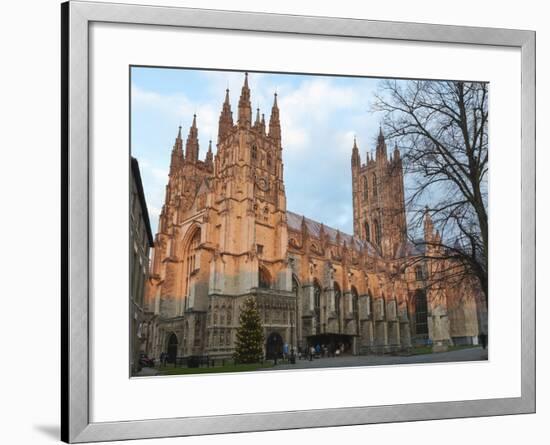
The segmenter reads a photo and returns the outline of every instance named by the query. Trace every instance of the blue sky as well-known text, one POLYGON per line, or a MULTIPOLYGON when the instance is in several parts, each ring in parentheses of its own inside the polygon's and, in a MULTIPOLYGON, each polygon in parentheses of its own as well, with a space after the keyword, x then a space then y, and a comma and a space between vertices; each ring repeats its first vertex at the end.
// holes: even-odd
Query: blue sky
MULTIPOLYGON (((250 73, 251 102, 254 112, 258 106, 268 122, 275 90, 278 94, 282 132, 284 172, 288 209, 348 233, 353 233, 350 157, 355 134, 363 163, 367 152, 374 151, 381 116, 369 111, 379 82, 378 79, 306 75, 250 73)), ((196 112, 200 146, 200 159, 204 158, 210 138, 215 151, 218 120, 226 88, 230 89, 231 106, 236 119, 238 101, 244 78, 243 72, 211 71, 200 70, 133 67, 131 82, 131 135, 132 153, 139 161, 153 232, 156 233, 159 212, 162 207, 171 151, 180 124, 185 138, 196 112)))

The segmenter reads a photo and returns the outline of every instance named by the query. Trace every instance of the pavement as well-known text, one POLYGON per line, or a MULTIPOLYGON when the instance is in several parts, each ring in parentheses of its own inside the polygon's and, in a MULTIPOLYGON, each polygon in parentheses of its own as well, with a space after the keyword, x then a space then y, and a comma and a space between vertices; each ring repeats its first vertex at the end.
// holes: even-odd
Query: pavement
POLYGON ((400 364, 442 363, 447 362, 479 361, 488 359, 488 350, 478 347, 445 352, 407 356, 389 355, 366 355, 358 356, 346 355, 338 357, 322 358, 314 359, 310 362, 308 359, 296 360, 296 364, 280 363, 273 367, 260 370, 263 371, 270 371, 288 369, 308 369, 338 367, 377 366, 400 364))
MULTIPOLYGON (((393 365, 454 362, 479 361, 488 360, 488 350, 479 347, 475 347, 445 352, 405 356, 397 355, 367 355, 357 356, 347 355, 336 357, 314 359, 310 362, 308 359, 296 360, 296 364, 292 364, 279 362, 276 366, 269 368, 258 369, 258 371, 267 372, 279 370, 311 369, 341 367, 378 366, 393 365)), ((141 371, 137 373, 137 376, 153 376, 158 375, 158 370, 153 368, 144 367, 141 371)))
POLYGON ((136 376, 154 376, 158 374, 158 370, 154 368, 144 367, 137 373, 136 372, 136 376))

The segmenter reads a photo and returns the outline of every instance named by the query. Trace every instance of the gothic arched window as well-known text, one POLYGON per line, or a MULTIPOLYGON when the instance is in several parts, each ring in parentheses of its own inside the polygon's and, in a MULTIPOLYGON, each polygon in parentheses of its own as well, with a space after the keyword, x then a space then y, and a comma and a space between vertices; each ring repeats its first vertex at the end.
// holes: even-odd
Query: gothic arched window
POLYGON ((186 252, 186 270, 185 291, 185 295, 189 297, 190 289, 190 284, 192 275, 199 269, 199 265, 197 263, 197 250, 199 246, 201 237, 201 229, 196 229, 188 245, 186 252))
POLYGON ((340 317, 341 309, 341 291, 339 286, 338 283, 334 283, 334 290, 335 306, 335 310, 338 318, 340 317))
POLYGON ((363 180, 363 200, 367 200, 368 198, 368 181, 367 177, 364 177, 363 180))
POLYGON ((414 295, 415 309, 415 327, 416 335, 425 335, 429 333, 428 326, 428 308, 426 294, 425 290, 417 290, 414 295))
POLYGON ((423 281, 424 279, 424 273, 423 269, 421 265, 417 265, 416 267, 415 265, 415 279, 418 281, 423 281))
POLYGON ((371 239, 370 234, 370 226, 367 220, 365 223, 365 239, 370 242, 371 239))
POLYGON ((379 245, 381 244, 381 229, 380 224, 378 220, 375 220, 374 222, 375 236, 375 240, 378 246, 379 245))
POLYGON ((254 163, 257 159, 258 154, 257 153, 257 149, 256 145, 252 145, 251 152, 251 158, 254 163))
POLYGON ((321 288, 317 280, 315 279, 313 284, 314 304, 315 327, 316 334, 320 334, 321 330, 320 328, 321 314, 321 288))
POLYGON ((271 168, 272 163, 272 159, 270 154, 267 155, 267 161, 266 159, 267 165, 268 166, 266 167, 271 168))
POLYGON ((259 287, 265 289, 269 289, 271 286, 271 277, 268 271, 265 267, 261 266, 259 268, 259 277, 258 284, 259 282, 259 287))
POLYGON ((377 197, 378 196, 378 192, 377 177, 376 173, 374 173, 373 176, 373 181, 372 179, 373 185, 372 183, 373 189, 373 197, 377 197))

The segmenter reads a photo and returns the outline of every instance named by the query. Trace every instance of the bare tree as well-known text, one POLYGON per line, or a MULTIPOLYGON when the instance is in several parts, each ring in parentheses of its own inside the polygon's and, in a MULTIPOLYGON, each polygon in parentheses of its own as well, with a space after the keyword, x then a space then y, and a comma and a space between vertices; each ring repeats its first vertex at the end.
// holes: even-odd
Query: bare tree
MULTIPOLYGON (((424 249, 431 252, 462 273, 477 277, 487 300, 488 294, 488 238, 487 185, 488 163, 488 87, 487 83, 450 81, 408 81, 386 80, 381 83, 373 109, 384 114, 384 127, 387 139, 395 141, 401 150, 404 168, 406 173, 407 205, 410 220, 409 225, 418 235, 422 220, 428 213, 441 234, 441 249, 424 249)), ((429 243, 417 239, 416 243, 429 243)))

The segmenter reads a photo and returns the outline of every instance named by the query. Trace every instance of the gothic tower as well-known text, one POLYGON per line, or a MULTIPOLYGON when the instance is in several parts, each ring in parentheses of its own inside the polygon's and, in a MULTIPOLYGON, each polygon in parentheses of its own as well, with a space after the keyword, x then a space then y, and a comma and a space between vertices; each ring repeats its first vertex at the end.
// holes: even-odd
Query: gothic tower
POLYGON ((403 171, 402 162, 397 146, 388 160, 386 141, 380 128, 374 157, 369 157, 367 152, 366 163, 362 164, 356 140, 354 139, 351 158, 354 235, 359 238, 368 241, 377 247, 384 256, 390 258, 394 256, 400 244, 405 241, 407 232, 404 197, 403 171))
MULTIPOLYGON (((199 277, 192 277, 182 269, 189 268, 188 258, 182 248, 186 234, 186 225, 192 215, 196 213, 197 203, 197 198, 204 189, 204 185, 214 174, 211 148, 207 153, 204 161, 199 159, 199 144, 198 137, 197 116, 194 115, 189 131, 184 152, 181 125, 179 128, 172 151, 167 184, 165 190, 165 197, 159 218, 159 222, 154 244, 154 252, 152 260, 150 277, 147 289, 147 300, 150 310, 164 317, 181 317, 188 306, 188 297, 194 295, 194 284, 193 280, 197 281, 199 277)), ((201 240, 197 240, 197 250, 201 240)))
POLYGON ((218 145, 214 163, 216 176, 217 204, 219 210, 219 248, 224 254, 223 263, 221 258, 215 262, 211 275, 211 291, 215 293, 241 294, 259 286, 262 278, 258 271, 262 267, 272 286, 280 289, 290 287, 286 264, 287 235, 286 228, 286 197, 284 188, 281 137, 277 98, 275 94, 267 135, 265 118, 258 109, 253 123, 248 80, 246 73, 239 100, 237 122, 234 126, 227 90, 219 120, 218 145), (222 276, 226 278, 218 280, 222 276))

